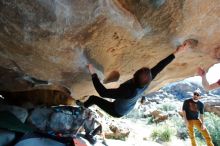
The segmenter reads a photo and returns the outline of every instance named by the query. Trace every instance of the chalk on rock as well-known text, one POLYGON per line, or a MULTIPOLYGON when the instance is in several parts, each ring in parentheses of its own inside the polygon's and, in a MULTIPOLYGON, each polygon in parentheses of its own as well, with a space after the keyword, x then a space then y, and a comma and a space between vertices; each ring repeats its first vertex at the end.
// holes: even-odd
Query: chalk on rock
POLYGON ((193 48, 197 47, 198 43, 198 40, 190 38, 191 39, 187 39, 182 43, 185 44, 189 44, 191 49, 195 49, 193 48))

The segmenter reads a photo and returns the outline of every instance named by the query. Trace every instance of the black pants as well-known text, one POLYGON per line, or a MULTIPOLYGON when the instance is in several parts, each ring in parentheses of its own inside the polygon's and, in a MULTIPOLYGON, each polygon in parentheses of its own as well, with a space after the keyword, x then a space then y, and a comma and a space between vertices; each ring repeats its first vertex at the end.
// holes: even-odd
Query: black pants
MULTIPOLYGON (((89 107, 95 104, 96 105, 102 109, 103 110, 110 115, 114 117, 119 117, 117 118, 124 116, 119 114, 114 110, 115 108, 114 102, 111 102, 104 99, 100 97, 92 95, 92 96, 89 97, 89 98, 84 104, 85 107, 89 107)), ((99 94, 100 96, 109 98, 113 99, 117 99, 111 94, 115 92, 115 89, 106 89, 101 83, 98 78, 96 74, 94 74, 92 78, 93 83, 96 90, 99 94)))
POLYGON ((84 103, 84 106, 88 108, 89 107, 95 104, 96 105, 102 109, 103 110, 110 115, 114 117, 119 117, 117 118, 124 116, 119 114, 114 110, 115 106, 114 108, 114 102, 110 102, 104 99, 97 96, 93 96, 95 95, 91 96, 90 96, 88 100, 84 103))

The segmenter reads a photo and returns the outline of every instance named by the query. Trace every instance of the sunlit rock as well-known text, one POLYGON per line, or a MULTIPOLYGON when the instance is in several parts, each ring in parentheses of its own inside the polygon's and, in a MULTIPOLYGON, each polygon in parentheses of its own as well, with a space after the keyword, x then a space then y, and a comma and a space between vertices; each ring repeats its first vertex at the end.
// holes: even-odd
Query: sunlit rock
POLYGON ((188 38, 195 38, 200 42, 198 47, 178 57, 158 75, 151 85, 147 92, 155 91, 167 83, 171 82, 195 75, 196 69, 199 66, 206 68, 217 62, 219 58, 220 27, 219 10, 220 1, 216 0, 209 1, 189 0, 154 0, 139 1, 129 0, 94 0, 76 1, 68 0, 64 1, 54 0, 19 1, 9 0, 0 0, 0 64, 1 82, 0 89, 7 89, 7 91, 19 91, 32 88, 36 85, 49 83, 62 85, 70 89, 74 98, 79 99, 85 95, 92 94, 96 94, 85 64, 93 63, 101 80, 113 70, 117 70, 121 76, 117 83, 109 84, 105 86, 110 87, 116 87, 121 83, 132 77, 133 73, 142 66, 152 67, 168 55, 173 52, 176 47, 188 38), (6 74, 5 70, 16 73, 6 74))

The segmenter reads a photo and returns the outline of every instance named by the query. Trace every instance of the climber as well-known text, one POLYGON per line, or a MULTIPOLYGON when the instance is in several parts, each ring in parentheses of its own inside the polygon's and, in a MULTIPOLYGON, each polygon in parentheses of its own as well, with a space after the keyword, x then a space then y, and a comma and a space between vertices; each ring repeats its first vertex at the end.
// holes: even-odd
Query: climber
POLYGON ((174 52, 170 55, 158 63, 157 65, 150 69, 146 67, 144 67, 136 71, 132 79, 129 80, 120 85, 119 88, 113 89, 107 89, 103 86, 94 70, 93 65, 89 63, 88 67, 90 74, 91 74, 94 87, 101 97, 115 99, 112 103, 102 98, 93 95, 89 97, 89 98, 86 102, 82 103, 79 101, 75 102, 79 105, 82 105, 87 108, 88 107, 92 106, 94 104, 98 106, 107 113, 114 117, 121 117, 129 113, 134 107, 138 99, 141 95, 148 87, 150 83, 156 76, 158 74, 174 59, 176 55, 187 50, 187 49, 191 47, 192 48, 197 46, 198 42, 197 40, 192 39, 188 39, 184 41, 182 45, 178 46, 174 52))
POLYGON ((194 127, 196 127, 201 133, 205 139, 207 144, 207 146, 214 146, 214 143, 213 145, 212 140, 205 126, 203 117, 204 111, 204 105, 200 100, 199 102, 201 92, 198 88, 197 90, 195 90, 192 98, 184 101, 182 111, 183 109, 183 117, 186 125, 188 129, 189 137, 190 137, 192 146, 196 146, 196 144, 194 132, 194 127))
POLYGON ((209 84, 206 77, 206 73, 205 70, 200 67, 199 67, 197 71, 198 75, 202 77, 202 84, 206 91, 209 91, 215 89, 220 88, 220 79, 216 82, 212 84, 209 84))

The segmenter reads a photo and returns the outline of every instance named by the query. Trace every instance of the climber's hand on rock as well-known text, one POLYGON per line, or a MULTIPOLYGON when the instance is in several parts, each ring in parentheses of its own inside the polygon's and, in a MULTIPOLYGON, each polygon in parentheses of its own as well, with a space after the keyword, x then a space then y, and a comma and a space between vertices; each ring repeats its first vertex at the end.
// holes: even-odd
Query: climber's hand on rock
POLYGON ((187 43, 185 43, 177 47, 175 51, 174 50, 174 55, 176 55, 187 51, 190 47, 191 46, 187 43))
POLYGON ((91 75, 95 73, 94 68, 92 64, 88 64, 87 66, 90 74, 91 74, 91 75))

